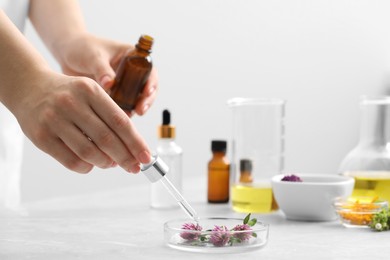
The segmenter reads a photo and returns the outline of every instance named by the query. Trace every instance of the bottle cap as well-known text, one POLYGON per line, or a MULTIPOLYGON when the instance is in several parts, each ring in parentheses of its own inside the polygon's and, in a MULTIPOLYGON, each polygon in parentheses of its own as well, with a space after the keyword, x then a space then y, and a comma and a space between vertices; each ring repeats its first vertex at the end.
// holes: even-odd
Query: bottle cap
POLYGON ((240 171, 243 172, 251 172, 252 170, 252 161, 248 159, 241 159, 240 162, 240 171))
POLYGON ((153 155, 150 163, 141 165, 141 170, 144 174, 149 180, 149 181, 153 183, 156 182, 162 178, 169 170, 169 168, 165 163, 158 155, 153 155))
POLYGON ((212 140, 211 144, 211 148, 212 152, 226 152, 227 142, 222 140, 212 140))
POLYGON ((150 54, 154 41, 153 37, 143 34, 145 35, 141 35, 139 39, 137 44, 136 45, 137 48, 140 48, 144 50, 144 51, 148 51, 150 54))
POLYGON ((161 138, 175 138, 175 126, 171 125, 170 122, 171 120, 170 113, 166 108, 164 111, 163 109, 162 117, 163 121, 161 126, 159 126, 158 131, 158 137, 161 138))

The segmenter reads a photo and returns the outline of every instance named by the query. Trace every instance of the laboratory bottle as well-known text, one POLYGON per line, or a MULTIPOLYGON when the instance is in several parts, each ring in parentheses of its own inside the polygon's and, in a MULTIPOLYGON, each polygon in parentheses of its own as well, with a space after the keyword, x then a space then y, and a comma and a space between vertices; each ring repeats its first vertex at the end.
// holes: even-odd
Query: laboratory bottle
POLYGON ((129 50, 121 60, 117 70, 116 75, 110 94, 113 100, 123 109, 129 111, 133 110, 144 87, 152 69, 152 60, 150 56, 154 39, 147 35, 141 35, 134 49, 129 50))
POLYGON ((360 120, 359 141, 355 148, 350 151, 343 160, 340 166, 339 171, 341 174, 354 177, 355 184, 352 196, 357 197, 368 197, 384 199, 390 201, 390 149, 386 134, 389 132, 388 126, 390 117, 390 97, 381 97, 375 98, 363 97, 360 102, 360 120))
MULTIPOLYGON (((181 147, 175 142, 176 132, 176 127, 171 124, 171 113, 167 110, 162 111, 162 124, 158 128, 158 143, 156 149, 156 154, 166 163, 169 168, 169 170, 166 175, 169 180, 176 188, 180 193, 182 190, 182 159, 183 151, 181 147)), ((171 197, 169 193, 166 192, 166 188, 163 186, 161 182, 156 182, 151 184, 151 199, 150 203, 152 208, 171 208, 179 206, 171 197)))
POLYGON ((212 158, 208 164, 208 203, 227 203, 229 200, 229 192, 230 164, 228 159, 226 156, 227 142, 222 140, 213 140, 211 143, 212 158))
POLYGON ((239 182, 242 183, 251 183, 253 182, 252 171, 252 161, 248 159, 244 159, 240 160, 240 177, 239 182))

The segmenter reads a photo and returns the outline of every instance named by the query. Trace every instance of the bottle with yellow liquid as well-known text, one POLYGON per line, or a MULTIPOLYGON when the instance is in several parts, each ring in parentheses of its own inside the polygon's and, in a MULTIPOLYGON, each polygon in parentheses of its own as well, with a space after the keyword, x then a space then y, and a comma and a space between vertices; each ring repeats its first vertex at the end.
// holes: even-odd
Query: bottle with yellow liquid
POLYGON ((382 199, 390 201, 390 147, 386 135, 389 130, 387 126, 389 122, 390 110, 390 97, 381 97, 379 98, 363 98, 360 103, 361 113, 360 132, 360 136, 358 144, 352 151, 350 151, 342 162, 339 170, 341 174, 354 177, 355 179, 355 184, 352 197, 378 197, 382 199))
POLYGON ((255 98, 234 98, 227 101, 232 113, 232 148, 231 171, 231 205, 234 211, 246 213, 268 213, 278 209, 277 205, 273 196, 271 184, 271 179, 273 176, 281 173, 284 165, 284 113, 285 101, 281 99, 255 98))

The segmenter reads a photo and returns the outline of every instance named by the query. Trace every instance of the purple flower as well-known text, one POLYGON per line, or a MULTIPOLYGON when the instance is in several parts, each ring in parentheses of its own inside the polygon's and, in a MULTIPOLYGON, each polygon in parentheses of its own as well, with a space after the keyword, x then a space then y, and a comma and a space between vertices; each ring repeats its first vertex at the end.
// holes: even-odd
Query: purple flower
POLYGON ((302 182, 302 179, 300 177, 293 174, 289 175, 287 175, 282 178, 281 181, 297 182, 302 182))
MULTIPOLYGON (((252 235, 252 232, 236 232, 233 236, 236 238, 242 240, 240 241, 245 241, 250 239, 252 235)), ((240 224, 242 225, 237 225, 232 229, 235 231, 240 231, 253 230, 250 228, 252 227, 247 224, 240 224)))
POLYGON ((227 227, 225 226, 214 226, 216 227, 212 230, 210 238, 210 242, 215 246, 221 247, 225 245, 229 242, 231 235, 227 227))
POLYGON ((202 232, 196 232, 202 230, 202 227, 197 223, 196 225, 192 223, 185 223, 182 225, 182 229, 187 231, 183 232, 181 232, 180 235, 183 239, 191 241, 197 240, 200 237, 201 233, 202 232))

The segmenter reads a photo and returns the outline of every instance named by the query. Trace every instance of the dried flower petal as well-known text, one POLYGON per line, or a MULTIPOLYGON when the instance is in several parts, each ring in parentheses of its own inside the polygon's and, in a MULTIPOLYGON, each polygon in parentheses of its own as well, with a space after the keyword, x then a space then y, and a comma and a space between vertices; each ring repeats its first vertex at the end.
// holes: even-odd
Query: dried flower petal
POLYGON ((297 182, 302 182, 302 179, 300 177, 293 174, 289 175, 287 175, 282 178, 281 181, 297 182))
POLYGON ((214 246, 221 247, 225 245, 229 242, 231 235, 227 227, 225 226, 215 226, 215 227, 212 231, 210 238, 210 241, 214 246))
MULTIPOLYGON (((252 232, 238 232, 233 235, 234 237, 241 240, 241 241, 245 241, 250 239, 252 235, 252 232)), ((240 224, 242 225, 237 225, 232 229, 235 231, 241 231, 252 230, 250 226, 247 224, 240 224)))
POLYGON ((201 231, 202 229, 202 227, 197 223, 196 225, 192 223, 185 223, 182 225, 182 229, 188 231, 182 232, 181 231, 180 236, 184 239, 191 241, 197 240, 200 237, 201 233, 202 232, 193 232, 196 231, 201 231))

